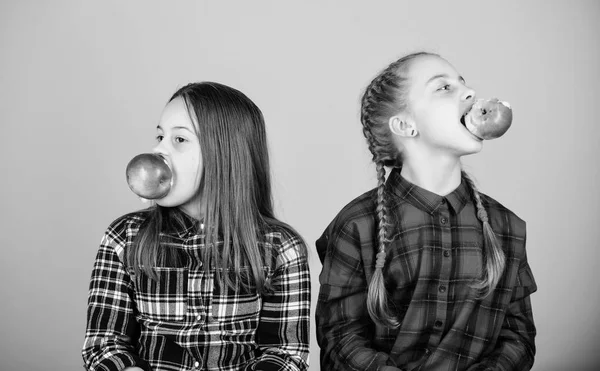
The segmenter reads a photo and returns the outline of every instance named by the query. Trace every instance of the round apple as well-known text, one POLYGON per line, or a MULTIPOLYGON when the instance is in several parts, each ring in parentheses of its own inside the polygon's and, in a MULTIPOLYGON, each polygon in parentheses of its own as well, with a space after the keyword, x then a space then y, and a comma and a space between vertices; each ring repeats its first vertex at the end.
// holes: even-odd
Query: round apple
POLYGON ((510 105, 506 102, 499 101, 497 98, 492 99, 478 99, 470 111, 465 118, 464 122, 467 129, 477 137, 488 140, 497 138, 503 135, 511 126, 513 114, 510 105))
POLYGON ((156 154, 146 153, 135 156, 128 164, 126 170, 126 176, 129 187, 135 194, 145 199, 159 199, 165 197, 171 189, 173 179, 173 175, 171 170, 164 158, 156 154))

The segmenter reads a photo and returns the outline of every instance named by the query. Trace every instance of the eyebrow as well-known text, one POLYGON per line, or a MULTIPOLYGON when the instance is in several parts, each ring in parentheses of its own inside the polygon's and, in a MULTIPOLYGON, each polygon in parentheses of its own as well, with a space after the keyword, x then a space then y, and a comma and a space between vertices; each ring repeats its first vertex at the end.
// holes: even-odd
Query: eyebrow
MULTIPOLYGON (((174 130, 177 129, 181 129, 186 130, 192 133, 193 133, 189 128, 182 126, 176 126, 171 128, 174 130)), ((165 131, 164 130, 160 125, 157 125, 157 129, 165 131)))
MULTIPOLYGON (((439 74, 430 78, 426 83, 426 85, 435 80, 439 78, 450 78, 450 76, 446 74, 439 74)), ((461 75, 460 77, 459 75, 458 80, 464 84, 465 82, 464 78, 461 75)))

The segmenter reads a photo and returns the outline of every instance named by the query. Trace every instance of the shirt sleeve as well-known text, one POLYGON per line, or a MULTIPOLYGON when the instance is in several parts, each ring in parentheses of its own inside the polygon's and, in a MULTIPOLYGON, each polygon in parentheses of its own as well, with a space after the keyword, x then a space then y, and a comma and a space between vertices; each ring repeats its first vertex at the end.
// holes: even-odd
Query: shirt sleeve
POLYGON ((308 367, 310 306, 310 279, 309 268, 303 241, 297 237, 292 237, 285 242, 282 251, 278 257, 276 269, 271 279, 272 292, 263 296, 263 302, 257 334, 257 343, 262 354, 247 368, 252 370, 277 371, 305 371, 308 367))
POLYGON ((490 355, 480 363, 472 366, 468 371, 485 370, 516 371, 528 371, 532 367, 536 350, 534 341, 536 332, 530 299, 530 295, 538 289, 525 254, 520 263, 517 279, 500 333, 496 348, 490 355))
POLYGON ((86 334, 83 346, 82 354, 86 370, 99 371, 117 371, 134 366, 150 371, 149 364, 138 356, 134 348, 133 343, 138 326, 133 313, 133 284, 122 263, 116 251, 122 249, 122 245, 117 242, 118 236, 114 235, 109 228, 103 237, 95 261, 89 287, 86 334))
POLYGON ((327 250, 324 255, 323 266, 320 276, 320 289, 316 311, 317 340, 321 349, 321 370, 385 370, 390 359, 388 354, 379 352, 372 348, 370 338, 374 331, 374 325, 369 316, 366 308, 367 292, 368 285, 361 255, 361 244, 359 238, 352 232, 351 228, 347 228, 330 237, 327 231, 317 242, 317 247, 319 251, 327 250))

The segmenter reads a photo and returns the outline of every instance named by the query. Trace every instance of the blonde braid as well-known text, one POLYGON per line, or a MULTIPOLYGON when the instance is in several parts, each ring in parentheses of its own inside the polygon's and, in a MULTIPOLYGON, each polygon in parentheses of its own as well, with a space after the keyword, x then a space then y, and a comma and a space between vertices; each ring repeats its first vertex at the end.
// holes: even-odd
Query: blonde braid
POLYGON ((402 161, 399 151, 392 139, 388 124, 389 118, 406 110, 407 102, 408 80, 404 73, 410 62, 418 57, 432 54, 420 52, 408 55, 392 63, 372 80, 363 95, 361 105, 361 122, 363 126, 363 133, 367 140, 373 161, 376 165, 378 182, 376 202, 377 226, 378 230, 377 237, 378 245, 374 272, 368 287, 367 302, 368 314, 375 323, 388 328, 397 328, 400 324, 390 307, 388 301, 388 295, 383 276, 383 270, 386 258, 387 230, 387 211, 385 199, 385 166, 400 166, 402 161))
POLYGON ((477 210, 477 218, 482 222, 484 239, 484 247, 483 251, 484 265, 481 279, 473 284, 472 287, 480 291, 479 298, 483 299, 489 295, 496 287, 504 271, 506 258, 498 240, 490 225, 487 212, 484 207, 479 193, 474 183, 467 173, 463 171, 462 176, 469 188, 477 210))
MULTIPOLYGON (((388 300, 388 296, 383 275, 383 269, 385 265, 386 256, 387 232, 387 209, 384 196, 386 171, 383 163, 393 161, 395 156, 385 155, 387 148, 387 152, 393 154, 389 146, 382 145, 375 137, 372 132, 374 126, 369 118, 370 114, 369 110, 372 99, 372 89, 368 89, 363 98, 361 117, 363 125, 363 132, 368 142, 369 149, 373 156, 373 160, 376 165, 378 184, 377 189, 376 206, 377 226, 378 230, 377 237, 378 244, 375 268, 374 272, 368 287, 367 302, 367 308, 369 315, 374 322, 385 327, 395 328, 399 326, 399 322, 391 310, 388 300)), ((370 84, 376 87, 380 84, 381 78, 377 78, 370 84)))
POLYGON ((400 323, 389 306, 388 297, 383 275, 383 268, 385 264, 386 257, 387 231, 387 209, 385 205, 384 195, 385 181, 385 169, 382 162, 377 162, 378 183, 377 192, 377 204, 376 208, 378 223, 378 252, 376 255, 376 262, 374 272, 368 287, 367 304, 367 308, 370 316, 373 321, 383 326, 394 328, 398 327, 400 323))

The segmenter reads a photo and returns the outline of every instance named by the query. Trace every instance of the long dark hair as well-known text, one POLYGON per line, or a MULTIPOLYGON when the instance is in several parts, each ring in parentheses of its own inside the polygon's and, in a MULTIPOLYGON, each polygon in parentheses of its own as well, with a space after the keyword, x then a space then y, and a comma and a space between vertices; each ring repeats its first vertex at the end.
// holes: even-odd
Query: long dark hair
MULTIPOLYGON (((363 126, 363 133, 366 137, 373 161, 376 165, 378 184, 376 195, 376 214, 378 225, 377 237, 378 241, 375 270, 368 287, 367 306, 370 317, 374 322, 389 327, 398 327, 399 321, 393 314, 389 305, 383 274, 386 258, 386 246, 388 242, 388 232, 387 209, 385 195, 385 166, 402 167, 401 154, 393 142, 388 123, 389 118, 396 114, 407 110, 407 94, 409 87, 407 75, 411 63, 417 58, 423 56, 438 56, 432 53, 420 52, 408 55, 392 63, 375 77, 364 91, 361 104, 361 122, 363 126)), ((496 286, 505 267, 505 256, 488 220, 488 216, 477 188, 467 174, 463 170, 462 177, 469 187, 470 193, 477 209, 477 216, 483 225, 484 245, 483 255, 485 262, 480 280, 473 283, 472 287, 478 290, 480 299, 487 296, 496 286)))
MULTIPOLYGON (((291 229, 274 217, 271 189, 269 159, 264 118, 259 108, 245 95, 236 89, 214 82, 190 83, 174 93, 169 102, 177 98, 183 99, 193 120, 197 123, 196 133, 199 139, 203 164, 203 170, 199 190, 204 202, 201 212, 207 248, 203 249, 204 270, 215 268, 216 282, 223 282, 229 287, 235 287, 240 281, 244 284, 253 283, 259 291, 267 288, 263 267, 271 258, 269 248, 259 242, 266 226, 275 224, 291 229), (251 272, 245 276, 242 267, 248 266, 251 272), (228 274, 232 269, 234 274, 228 274)), ((179 227, 184 223, 180 212, 155 205, 151 209, 127 255, 128 261, 138 273, 142 271, 152 278, 159 279, 153 267, 168 262, 178 261, 177 250, 161 244, 159 232, 166 228, 179 227)))

